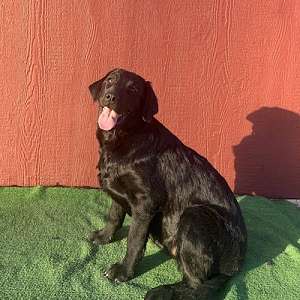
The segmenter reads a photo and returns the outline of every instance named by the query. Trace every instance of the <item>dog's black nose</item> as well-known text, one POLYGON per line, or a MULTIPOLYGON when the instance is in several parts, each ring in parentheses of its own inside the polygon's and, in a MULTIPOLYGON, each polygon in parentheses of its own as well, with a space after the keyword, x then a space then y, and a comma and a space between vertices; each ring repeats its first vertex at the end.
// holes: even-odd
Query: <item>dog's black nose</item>
POLYGON ((114 102, 116 98, 113 94, 107 93, 104 98, 104 105, 108 105, 114 102))

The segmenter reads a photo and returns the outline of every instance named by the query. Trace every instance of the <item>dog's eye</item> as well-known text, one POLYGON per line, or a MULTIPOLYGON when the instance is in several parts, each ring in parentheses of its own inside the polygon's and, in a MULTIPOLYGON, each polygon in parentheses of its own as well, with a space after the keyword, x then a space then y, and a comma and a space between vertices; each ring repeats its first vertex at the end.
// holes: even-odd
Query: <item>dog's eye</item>
POLYGON ((108 77, 107 80, 108 83, 112 83, 113 82, 113 78, 112 77, 108 77))
POLYGON ((128 88, 130 92, 132 92, 137 93, 138 91, 137 87, 133 85, 130 85, 128 88))

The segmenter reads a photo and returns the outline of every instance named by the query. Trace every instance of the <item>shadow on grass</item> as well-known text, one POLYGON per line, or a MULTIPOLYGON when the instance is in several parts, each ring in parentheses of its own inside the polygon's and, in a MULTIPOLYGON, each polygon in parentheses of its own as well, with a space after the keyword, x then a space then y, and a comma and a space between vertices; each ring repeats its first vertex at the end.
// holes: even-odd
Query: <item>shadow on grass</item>
POLYGON ((161 249, 161 250, 151 255, 145 256, 138 265, 136 269, 135 276, 136 277, 140 276, 145 273, 158 266, 170 259, 171 259, 171 256, 163 249, 161 249))
POLYGON ((245 282, 245 277, 246 273, 264 264, 271 268, 277 256, 284 252, 287 246, 290 245, 300 249, 298 242, 300 235, 300 210, 294 205, 285 201, 271 201, 264 198, 246 196, 239 202, 244 216, 248 232, 248 249, 244 265, 240 273, 233 277, 227 285, 226 290, 222 292, 219 299, 224 299, 231 287, 235 286, 237 291, 237 300, 248 300, 248 291, 245 282))
POLYGON ((70 280, 73 275, 83 270, 89 263, 95 259, 99 248, 97 245, 90 244, 90 248, 89 255, 86 256, 83 260, 79 262, 77 261, 69 266, 63 276, 63 281, 67 281, 70 280))

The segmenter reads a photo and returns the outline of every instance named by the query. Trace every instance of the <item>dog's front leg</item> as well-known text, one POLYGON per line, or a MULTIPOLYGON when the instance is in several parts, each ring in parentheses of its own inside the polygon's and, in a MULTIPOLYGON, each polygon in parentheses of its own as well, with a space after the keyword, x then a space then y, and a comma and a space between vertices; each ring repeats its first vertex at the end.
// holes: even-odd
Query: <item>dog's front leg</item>
POLYGON ((126 281, 134 276, 134 269, 139 261, 143 256, 148 236, 149 225, 151 221, 152 217, 148 215, 147 217, 142 213, 133 212, 132 218, 132 222, 130 226, 127 243, 127 251, 125 256, 122 262, 114 264, 105 272, 105 276, 106 276, 111 280, 118 282, 126 281))

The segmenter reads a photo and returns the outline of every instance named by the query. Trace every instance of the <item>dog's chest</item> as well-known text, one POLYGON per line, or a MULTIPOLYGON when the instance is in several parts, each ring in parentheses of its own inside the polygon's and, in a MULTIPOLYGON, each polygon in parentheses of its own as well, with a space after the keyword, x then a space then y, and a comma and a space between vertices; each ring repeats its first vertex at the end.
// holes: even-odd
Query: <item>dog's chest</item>
POLYGON ((109 161, 104 159, 100 161, 100 174, 99 174, 102 187, 105 192, 106 192, 116 201, 129 213, 131 212, 132 201, 133 201, 135 194, 134 188, 130 185, 131 175, 128 171, 128 167, 123 163, 119 162, 115 162, 111 160, 109 161))

